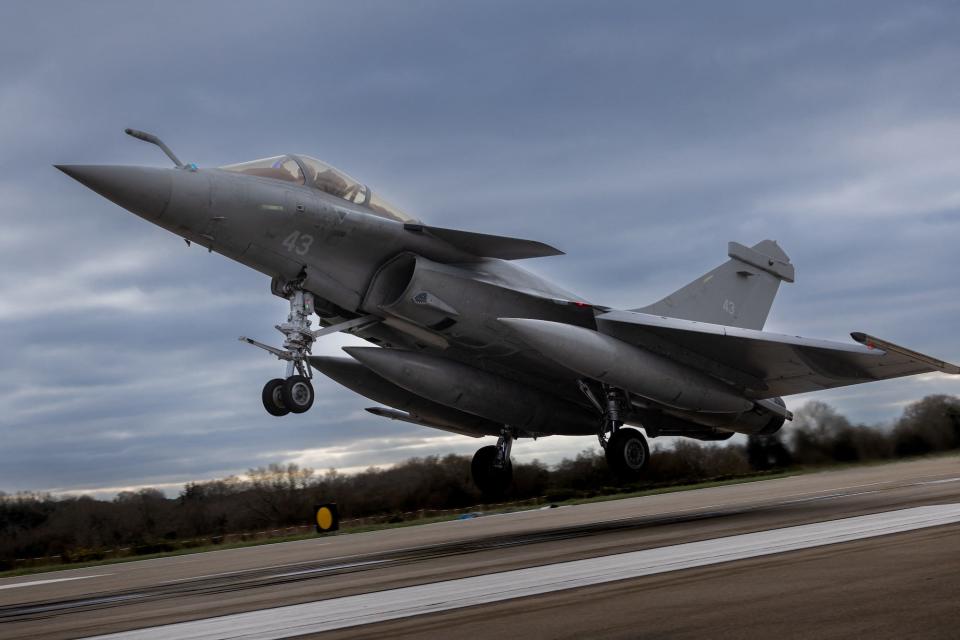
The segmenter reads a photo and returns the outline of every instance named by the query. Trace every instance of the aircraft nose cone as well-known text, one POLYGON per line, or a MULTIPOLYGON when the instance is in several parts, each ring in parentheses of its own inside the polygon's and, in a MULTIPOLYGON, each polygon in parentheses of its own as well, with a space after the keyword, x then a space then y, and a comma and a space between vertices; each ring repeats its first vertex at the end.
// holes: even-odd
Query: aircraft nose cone
POLYGON ((147 219, 156 220, 162 216, 170 201, 172 186, 171 170, 145 167, 92 165, 54 165, 57 169, 99 194, 126 209, 147 219))

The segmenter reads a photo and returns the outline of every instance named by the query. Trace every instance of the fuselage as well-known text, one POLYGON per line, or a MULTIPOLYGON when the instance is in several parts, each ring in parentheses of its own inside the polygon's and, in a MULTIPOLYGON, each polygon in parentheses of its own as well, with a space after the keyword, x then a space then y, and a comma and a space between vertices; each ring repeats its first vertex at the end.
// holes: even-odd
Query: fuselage
MULTIPOLYGON (((170 169, 90 166, 64 169, 71 175, 128 210, 181 237, 263 273, 277 283, 302 279, 304 288, 317 296, 317 312, 325 325, 371 312, 386 317, 384 322, 356 334, 381 346, 438 354, 557 396, 563 405, 582 398, 576 388, 576 375, 560 366, 535 357, 497 318, 528 317, 592 327, 593 309, 578 296, 506 260, 476 256, 422 230, 419 221, 397 219, 308 186, 220 169, 170 169), (431 292, 425 304, 417 301, 418 287, 431 292), (115 189, 113 180, 125 184, 123 191, 115 189), (106 174, 120 172, 114 179, 106 174)), ((593 420, 563 433, 595 433, 593 420)))

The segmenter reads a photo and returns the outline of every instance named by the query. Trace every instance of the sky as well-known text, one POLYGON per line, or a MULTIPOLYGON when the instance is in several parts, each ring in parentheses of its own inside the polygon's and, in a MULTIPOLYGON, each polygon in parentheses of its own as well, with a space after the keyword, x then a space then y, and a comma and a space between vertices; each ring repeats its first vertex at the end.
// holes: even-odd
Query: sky
MULTIPOLYGON (((220 477, 277 461, 347 471, 424 455, 472 452, 484 442, 365 414, 372 402, 319 378, 315 407, 306 414, 273 419, 260 406, 261 384, 283 370, 276 360, 235 340, 241 334, 273 342, 287 303, 271 295, 267 278, 182 240, 122 210, 51 168, 54 163, 169 165, 159 150, 123 135, 125 126, 157 133, 185 161, 213 167, 291 151, 323 157, 430 224, 541 240, 565 250, 568 255, 525 261, 523 265, 598 304, 631 309, 652 302, 726 260, 726 243, 777 239, 797 267, 797 283, 782 287, 766 329, 809 337, 849 341, 849 331, 865 331, 959 363, 960 268, 960 8, 955 2, 757 2, 196 2, 6 2, 0 9, 0 490, 84 491, 104 495, 128 488, 154 485, 174 494, 187 481, 220 477)), ((828 402, 856 422, 889 424, 907 404, 931 393, 960 394, 960 377, 928 375, 787 398, 793 410, 812 399, 828 402)), ((552 438, 517 443, 514 457, 554 462, 597 444, 594 438, 552 438)), ((337 354, 352 338, 332 335, 316 344, 315 353, 337 354)))

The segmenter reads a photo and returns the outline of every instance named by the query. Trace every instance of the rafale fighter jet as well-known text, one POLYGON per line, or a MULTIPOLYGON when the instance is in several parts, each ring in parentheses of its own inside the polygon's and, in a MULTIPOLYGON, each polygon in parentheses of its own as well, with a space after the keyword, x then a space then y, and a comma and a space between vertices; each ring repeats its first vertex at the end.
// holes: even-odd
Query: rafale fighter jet
POLYGON ((519 267, 514 261, 563 253, 540 242, 430 226, 398 210, 359 181, 323 162, 304 155, 287 155, 209 169, 184 164, 154 135, 127 129, 128 134, 159 146, 177 166, 173 169, 126 166, 62 165, 57 168, 106 198, 157 225, 271 277, 271 292, 290 301, 289 317, 276 327, 286 339, 280 347, 240 338, 286 362, 286 376, 268 381, 262 391, 263 406, 272 416, 306 412, 314 402, 313 376, 316 371, 385 406, 367 409, 376 415, 474 437, 497 436, 498 444, 478 449, 471 468, 478 488, 490 494, 502 493, 512 481, 511 446, 515 439, 555 435, 597 435, 612 471, 626 482, 640 476, 650 455, 641 427, 649 437, 678 436, 722 441, 736 434, 774 434, 791 416, 781 396, 935 371, 958 374, 960 368, 863 333, 853 333, 849 344, 762 332, 779 284, 794 281, 794 268, 785 252, 770 239, 750 246, 729 242, 728 261, 658 302, 633 310, 609 309, 558 287, 519 267), (344 348, 350 358, 311 356, 313 341, 333 332, 351 332, 374 346, 344 348), (321 327, 311 326, 314 313, 321 327))

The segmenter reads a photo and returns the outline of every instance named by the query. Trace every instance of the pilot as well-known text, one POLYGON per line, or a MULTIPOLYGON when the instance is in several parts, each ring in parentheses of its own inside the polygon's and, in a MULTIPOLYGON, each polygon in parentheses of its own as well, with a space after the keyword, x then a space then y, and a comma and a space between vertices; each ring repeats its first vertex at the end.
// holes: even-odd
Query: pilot
POLYGON ((316 173, 312 181, 313 186, 321 190, 336 196, 345 198, 350 184, 333 170, 328 169, 316 173))

